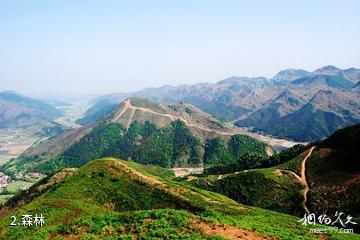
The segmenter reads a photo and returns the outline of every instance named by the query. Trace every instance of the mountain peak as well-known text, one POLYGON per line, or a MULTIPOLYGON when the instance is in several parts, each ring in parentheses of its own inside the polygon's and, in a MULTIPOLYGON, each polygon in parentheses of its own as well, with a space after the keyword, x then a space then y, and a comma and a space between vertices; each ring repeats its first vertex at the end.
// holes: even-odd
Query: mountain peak
POLYGON ((277 83, 289 82, 299 78, 305 77, 305 76, 309 75, 309 72, 305 70, 301 69, 293 69, 289 68, 291 69, 286 69, 279 72, 274 76, 270 79, 274 82, 277 83))
POLYGON ((175 104, 164 104, 144 98, 136 97, 131 97, 124 100, 118 108, 113 113, 111 117, 111 122, 119 123, 128 128, 135 121, 142 123, 148 121, 158 126, 166 128, 171 127, 173 121, 180 120, 188 127, 193 134, 201 139, 208 137, 206 136, 231 135, 234 133, 222 124, 219 120, 207 113, 189 104, 183 102, 175 104))
POLYGON ((317 69, 312 73, 317 74, 322 74, 329 75, 338 74, 342 73, 342 70, 332 65, 328 65, 317 69))

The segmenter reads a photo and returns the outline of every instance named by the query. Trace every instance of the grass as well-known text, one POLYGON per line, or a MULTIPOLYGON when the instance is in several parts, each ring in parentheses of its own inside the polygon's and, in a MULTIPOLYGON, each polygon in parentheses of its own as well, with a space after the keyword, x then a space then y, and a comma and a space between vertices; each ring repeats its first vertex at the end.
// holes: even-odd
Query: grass
POLYGON ((62 182, 52 187, 46 192, 15 211, 8 213, 11 215, 20 216, 24 214, 44 214, 46 223, 42 228, 31 227, 27 228, 17 227, 10 227, 8 216, 2 216, 0 223, 0 238, 7 239, 60 239, 72 237, 86 239, 222 239, 218 236, 208 236, 192 225, 193 220, 234 226, 283 239, 316 239, 315 235, 310 234, 308 227, 302 225, 297 222, 298 218, 291 216, 257 208, 241 205, 222 195, 197 188, 181 182, 175 182, 167 178, 161 178, 161 174, 167 176, 168 172, 164 173, 162 169, 156 169, 130 162, 121 161, 114 159, 104 159, 90 162, 62 182), (142 174, 149 178, 139 177, 135 174, 142 174), (161 180, 161 184, 156 181, 161 180))
POLYGON ((160 107, 159 108, 159 103, 143 98, 142 98, 135 97, 131 98, 131 103, 133 106, 143 108, 147 108, 155 111, 159 113, 166 113, 166 111, 160 107))
POLYGON ((302 197, 301 192, 303 188, 296 180, 293 175, 284 172, 279 174, 274 167, 268 169, 258 169, 240 172, 237 174, 230 174, 224 175, 220 178, 216 175, 203 178, 196 178, 189 183, 197 187, 223 194, 240 203, 250 205, 299 216, 303 215, 303 210, 301 206, 302 197))
POLYGON ((13 195, 5 194, 7 195, 3 194, 1 194, 0 197, 0 206, 5 203, 12 197, 15 195, 13 195))
POLYGON ((147 176, 152 177, 158 178, 158 177, 166 179, 170 179, 174 177, 175 176, 173 171, 170 169, 152 165, 144 165, 131 161, 125 161, 119 160, 121 161, 125 164, 129 166, 147 176))

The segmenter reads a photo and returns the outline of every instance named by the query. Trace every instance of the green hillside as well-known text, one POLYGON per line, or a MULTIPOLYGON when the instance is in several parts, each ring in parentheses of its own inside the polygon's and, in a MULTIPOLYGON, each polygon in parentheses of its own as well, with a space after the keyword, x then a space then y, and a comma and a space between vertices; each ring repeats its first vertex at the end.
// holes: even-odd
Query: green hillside
POLYGON ((321 139, 328 136, 337 130, 343 127, 356 123, 357 120, 350 118, 342 117, 332 112, 328 112, 317 109, 315 109, 309 102, 299 110, 282 117, 276 112, 276 107, 273 107, 257 111, 248 118, 244 120, 238 121, 235 124, 240 127, 254 126, 255 131, 265 132, 283 138, 288 138, 297 141, 312 141, 321 139))
MULTIPOLYGON (((319 236, 310 234, 308 227, 301 225, 298 218, 270 211, 241 205, 223 196, 188 186, 148 173, 146 167, 133 163, 109 158, 92 161, 59 182, 49 187, 38 196, 24 201, 9 203, 1 212, 0 229, 0 238, 5 239, 150 239, 217 239, 242 237, 244 239, 318 239, 319 236), (32 226, 26 228, 19 226, 9 226, 9 215, 17 215, 42 213, 45 218, 45 225, 41 227, 32 226)), ((157 175, 162 175, 161 171, 157 171, 157 175)), ((29 192, 23 194, 29 196, 29 192)), ((334 239, 338 236, 332 235, 334 239)))
POLYGON ((191 180, 191 184, 197 187, 223 194, 236 201, 243 204, 269 209, 280 212, 301 216, 303 215, 303 210, 301 206, 302 198, 300 193, 302 187, 291 174, 282 173, 270 168, 271 169, 259 169, 239 172, 234 174, 218 175, 213 175, 208 177, 191 180))
POLYGON ((136 121, 132 123, 128 129, 117 123, 100 123, 88 134, 82 137, 79 141, 72 145, 62 153, 49 159, 46 154, 37 154, 28 156, 23 155, 3 166, 3 170, 10 174, 23 171, 36 171, 48 174, 65 167, 79 167, 94 159, 102 157, 118 157, 124 159, 131 159, 139 163, 156 165, 164 167, 181 166, 198 166, 202 164, 211 165, 237 163, 241 163, 248 164, 248 159, 252 159, 253 164, 266 158, 265 144, 247 136, 239 135, 232 136, 229 140, 218 137, 206 140, 204 144, 203 142, 192 134, 182 121, 178 120, 172 122, 171 128, 165 128, 159 127, 147 121, 143 124, 136 121))
MULTIPOLYGON (((285 162, 281 155, 273 157, 273 160, 280 159, 280 164, 276 166, 269 168, 246 170, 219 175, 212 175, 198 178, 194 177, 187 179, 178 179, 194 186, 223 194, 241 203, 260 207, 299 216, 303 215, 305 211, 303 203, 304 199, 304 190, 305 188, 302 177, 302 168, 304 171, 305 179, 309 187, 305 204, 309 211, 318 215, 326 213, 329 216, 334 216, 336 212, 343 212, 354 217, 356 223, 360 221, 360 204, 359 200, 360 192, 360 164, 358 160, 360 141, 360 124, 358 124, 338 131, 324 141, 316 143, 312 147, 308 146, 307 149, 299 148, 286 153, 286 157, 292 157, 285 162), (302 163, 306 160, 304 166, 302 163)), ((356 225, 354 229, 360 230, 356 225)))

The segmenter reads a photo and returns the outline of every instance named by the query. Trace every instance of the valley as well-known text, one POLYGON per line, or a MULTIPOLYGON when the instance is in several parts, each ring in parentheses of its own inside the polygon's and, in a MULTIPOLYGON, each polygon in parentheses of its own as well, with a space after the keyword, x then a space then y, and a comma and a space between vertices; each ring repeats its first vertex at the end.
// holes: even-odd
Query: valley
POLYGON ((298 142, 285 139, 283 139, 277 138, 272 136, 250 131, 246 128, 235 127, 234 131, 239 134, 242 134, 247 135, 254 138, 258 140, 266 143, 271 146, 272 146, 273 149, 277 151, 281 151, 285 149, 290 148, 298 144, 306 145, 308 143, 306 142, 298 142))
POLYGON ((77 128, 81 126, 76 122, 76 121, 83 116, 83 115, 88 108, 89 108, 88 101, 84 100, 76 100, 78 101, 73 101, 69 104, 65 106, 58 107, 63 113, 63 115, 54 120, 56 121, 56 122, 68 128, 77 128))
MULTIPOLYGON (((54 135, 52 134, 42 133, 41 126, 35 125, 24 127, 16 127, 0 128, 0 166, 6 163, 12 158, 16 158, 27 149, 31 146, 34 146, 39 143, 46 140, 48 137, 54 135)), ((88 106, 86 102, 80 101, 66 106, 58 107, 64 113, 60 116, 54 119, 55 123, 59 124, 65 128, 78 128, 79 126, 75 121, 82 116, 88 106)))
MULTIPOLYGON (((44 142, 50 137, 58 133, 52 133, 49 131, 42 129, 43 125, 37 125, 23 126, 18 127, 14 126, 6 128, 0 128, 0 166, 8 163, 11 159, 15 159, 28 149, 44 142)), ((12 197, 20 192, 29 188, 35 183, 42 179, 44 176, 36 172, 33 172, 28 174, 24 174, 20 172, 9 181, 4 180, 0 187, 0 204, 4 203, 12 197)), ((53 119, 54 123, 64 127, 63 129, 80 127, 75 122, 83 113, 87 107, 86 102, 76 102, 73 104, 67 104, 64 106, 58 107, 64 114, 53 119)), ((6 174, 3 178, 7 178, 6 174)))

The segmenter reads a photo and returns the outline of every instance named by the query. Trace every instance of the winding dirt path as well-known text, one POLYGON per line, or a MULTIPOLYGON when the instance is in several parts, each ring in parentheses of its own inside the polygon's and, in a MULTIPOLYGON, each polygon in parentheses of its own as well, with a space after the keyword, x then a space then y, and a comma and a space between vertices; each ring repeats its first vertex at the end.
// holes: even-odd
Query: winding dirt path
POLYGON ((127 127, 130 127, 131 124, 135 114, 136 110, 137 109, 131 108, 131 114, 129 118, 129 120, 127 124, 127 127))
POLYGON ((184 122, 186 126, 195 128, 208 132, 212 132, 221 135, 230 135, 228 136, 234 135, 234 133, 215 130, 194 124, 189 123, 186 119, 180 116, 176 116, 169 114, 159 113, 147 108, 133 106, 130 101, 129 99, 128 99, 124 101, 124 106, 122 109, 112 121, 112 122, 116 122, 126 111, 126 110, 130 109, 133 111, 129 120, 130 124, 132 121, 132 119, 134 115, 133 113, 135 110, 139 110, 156 115, 165 117, 170 118, 171 121, 180 120, 184 122))
POLYGON ((308 153, 305 157, 302 162, 301 171, 301 179, 303 180, 305 188, 304 191, 303 195, 304 197, 303 205, 304 209, 308 214, 310 213, 307 207, 306 206, 307 198, 307 194, 309 190, 309 188, 306 177, 306 162, 311 155, 313 151, 315 148, 315 146, 311 147, 308 153))
POLYGON ((302 205, 306 213, 309 214, 310 212, 308 209, 306 205, 307 201, 307 193, 310 191, 309 186, 307 182, 306 175, 306 162, 311 155, 313 151, 315 148, 315 146, 311 147, 307 154, 304 158, 301 164, 301 169, 300 176, 296 173, 292 171, 280 169, 277 171, 289 173, 293 175, 304 187, 303 196, 303 200, 302 205))
POLYGON ((131 105, 130 102, 130 100, 125 100, 124 103, 125 104, 123 108, 112 121, 112 122, 116 122, 126 111, 131 105))

